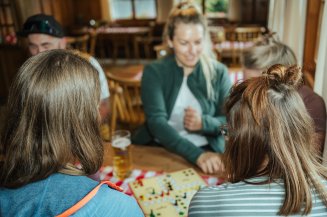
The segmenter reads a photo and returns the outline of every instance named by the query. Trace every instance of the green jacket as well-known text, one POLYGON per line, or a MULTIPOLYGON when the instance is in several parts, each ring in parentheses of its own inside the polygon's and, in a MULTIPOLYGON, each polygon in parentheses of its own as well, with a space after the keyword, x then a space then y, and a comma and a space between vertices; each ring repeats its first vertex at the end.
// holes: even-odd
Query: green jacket
MULTIPOLYGON (((145 66, 142 79, 141 88, 141 95, 146 117, 146 122, 144 126, 137 130, 132 139, 134 144, 147 144, 155 140, 168 149, 182 156, 194 164, 197 159, 204 151, 185 138, 179 135, 177 131, 168 124, 168 122, 181 86, 184 76, 183 69, 177 65, 174 54, 145 66)), ((203 129, 197 133, 205 135, 211 147, 217 152, 222 153, 224 150, 224 139, 220 132, 219 127, 227 122, 223 112, 223 103, 229 92, 231 85, 226 66, 215 61, 214 66, 216 70, 216 77, 212 82, 215 94, 213 101, 208 99, 207 94, 206 81, 199 61, 194 70, 188 77, 187 83, 191 91, 198 100, 202 110, 202 121, 203 129)))

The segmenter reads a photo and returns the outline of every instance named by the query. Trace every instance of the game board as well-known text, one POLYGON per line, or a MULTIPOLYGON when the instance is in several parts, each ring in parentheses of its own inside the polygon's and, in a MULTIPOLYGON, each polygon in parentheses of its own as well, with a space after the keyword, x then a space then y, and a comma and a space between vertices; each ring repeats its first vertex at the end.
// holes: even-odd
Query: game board
POLYGON ((154 177, 137 180, 129 183, 129 185, 135 197, 143 211, 146 217, 182 217, 187 216, 188 207, 193 196, 200 188, 207 185, 203 179, 196 173, 194 169, 190 168, 187 169, 154 177))

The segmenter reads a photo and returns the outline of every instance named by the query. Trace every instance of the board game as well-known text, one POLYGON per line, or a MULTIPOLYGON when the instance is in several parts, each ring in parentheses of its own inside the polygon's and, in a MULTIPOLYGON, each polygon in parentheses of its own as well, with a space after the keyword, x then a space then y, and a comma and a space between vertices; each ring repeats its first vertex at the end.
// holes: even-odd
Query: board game
POLYGON ((194 169, 191 168, 187 169, 154 177, 137 180, 133 182, 129 183, 129 185, 135 197, 143 211, 146 217, 182 217, 187 216, 188 207, 193 196, 200 188, 207 185, 203 179, 196 173, 194 169))

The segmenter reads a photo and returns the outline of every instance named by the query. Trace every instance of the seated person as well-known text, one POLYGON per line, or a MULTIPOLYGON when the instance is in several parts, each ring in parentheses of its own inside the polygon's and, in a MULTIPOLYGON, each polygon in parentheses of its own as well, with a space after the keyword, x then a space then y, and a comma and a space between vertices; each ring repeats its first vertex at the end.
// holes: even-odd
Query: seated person
MULTIPOLYGON (((58 49, 66 49, 66 39, 64 38, 64 34, 62 26, 57 22, 53 16, 42 14, 38 14, 32 16, 28 18, 24 24, 22 30, 17 34, 27 38, 28 44, 28 48, 31 55, 35 55, 39 53, 47 50, 58 49)), ((101 102, 99 107, 102 123, 106 122, 108 118, 109 108, 109 92, 108 85, 105 74, 103 70, 100 65, 96 59, 89 55, 83 54, 82 56, 89 60, 92 65, 97 69, 101 87, 101 102)))
MULTIPOLYGON (((253 77, 260 76, 262 71, 272 65, 277 64, 282 64, 288 66, 298 64, 294 53, 291 48, 284 44, 275 40, 273 37, 265 37, 262 41, 258 42, 255 46, 245 50, 242 54, 241 60, 244 68, 244 78, 247 79, 253 77)), ((318 95, 311 90, 308 86, 301 84, 299 87, 298 91, 305 105, 307 110, 314 121, 315 131, 317 135, 317 141, 314 146, 322 157, 323 152, 325 139, 326 129, 326 109, 325 104, 323 98, 318 95)))
POLYGON ((219 186, 203 188, 192 198, 189 209, 189 217, 227 216, 264 216, 268 217, 279 216, 300 216, 304 215, 313 216, 327 216, 327 169, 318 162, 315 150, 311 148, 314 143, 314 124, 297 90, 301 82, 302 73, 300 69, 295 66, 288 68, 282 65, 273 65, 261 76, 248 79, 234 86, 226 103, 227 117, 228 124, 222 128, 228 138, 223 159, 228 182, 219 186))
POLYGON ((134 144, 150 144, 156 142, 199 166, 204 173, 212 173, 222 170, 219 153, 224 153, 224 139, 219 130, 220 125, 225 124, 226 120, 222 109, 224 101, 228 94, 231 86, 227 67, 212 58, 209 35, 207 31, 206 19, 194 5, 188 2, 182 2, 172 9, 168 18, 164 34, 169 47, 173 49, 174 54, 163 58, 145 66, 141 86, 141 95, 146 117, 146 125, 134 134, 133 140, 134 144))
MULTIPOLYGON (((8 100, 8 115, 1 135, 0 150, 1 159, 0 164, 0 216, 56 216, 69 209, 87 195, 99 183, 85 176, 95 173, 103 163, 103 145, 99 131, 100 118, 98 108, 100 101, 100 84, 97 71, 89 62, 69 51, 59 49, 40 53, 27 60, 20 69, 18 74, 11 88, 8 100), (81 169, 77 168, 76 163, 81 164, 81 169)), ((96 195, 78 211, 83 216, 132 216, 144 216, 135 199, 106 186, 102 185, 96 195)))

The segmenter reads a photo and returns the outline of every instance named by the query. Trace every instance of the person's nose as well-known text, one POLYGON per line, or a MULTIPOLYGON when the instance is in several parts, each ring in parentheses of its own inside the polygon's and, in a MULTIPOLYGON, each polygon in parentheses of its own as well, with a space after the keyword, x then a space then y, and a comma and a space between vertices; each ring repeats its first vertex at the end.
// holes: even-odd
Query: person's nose
POLYGON ((192 44, 190 44, 189 47, 189 53, 194 54, 196 53, 196 45, 192 44))

